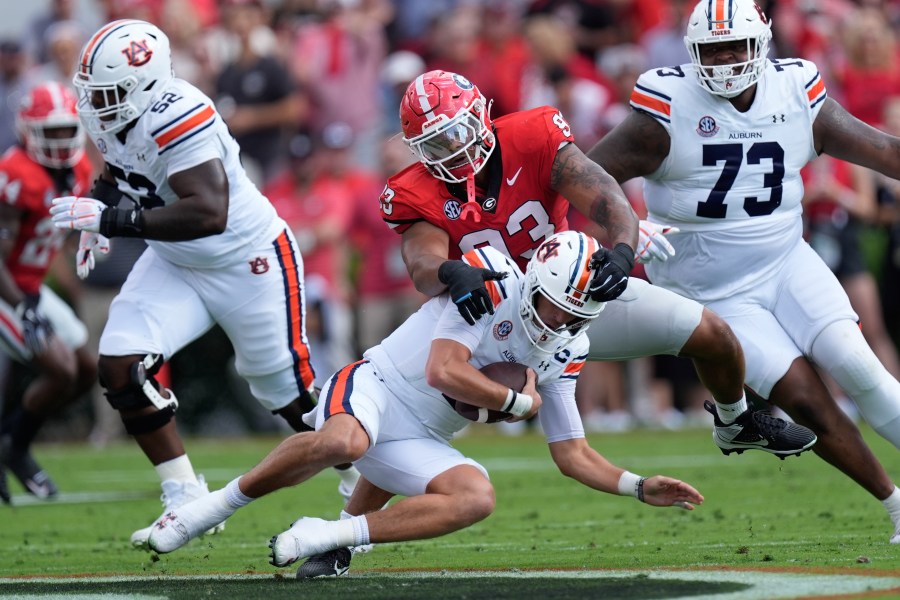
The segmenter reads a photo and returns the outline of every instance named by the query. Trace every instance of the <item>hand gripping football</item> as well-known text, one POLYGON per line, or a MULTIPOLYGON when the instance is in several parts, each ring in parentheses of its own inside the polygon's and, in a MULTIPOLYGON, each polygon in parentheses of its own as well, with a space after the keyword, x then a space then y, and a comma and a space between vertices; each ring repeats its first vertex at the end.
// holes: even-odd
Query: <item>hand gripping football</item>
MULTIPOLYGON (((525 385, 527 366, 519 363, 505 362, 497 362, 485 366, 479 370, 489 378, 520 393, 525 385)), ((492 423, 505 420, 514 416, 510 413, 478 407, 458 400, 451 401, 457 413, 469 420, 482 423, 492 423)))

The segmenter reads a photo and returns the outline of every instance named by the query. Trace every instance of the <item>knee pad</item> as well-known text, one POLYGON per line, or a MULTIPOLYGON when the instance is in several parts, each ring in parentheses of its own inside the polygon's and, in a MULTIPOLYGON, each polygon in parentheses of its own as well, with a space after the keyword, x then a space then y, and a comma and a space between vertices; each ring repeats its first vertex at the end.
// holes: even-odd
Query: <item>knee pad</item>
MULTIPOLYGON (((843 320, 831 324, 824 329, 812 344, 812 358, 815 363, 825 370, 854 401, 867 422, 874 428, 878 428, 900 417, 900 385, 883 366, 869 346, 856 324, 848 320, 843 320)), ((891 441, 895 443, 900 442, 900 430, 898 432, 891 441)))
POLYGON ((161 355, 148 354, 145 358, 132 364, 127 387, 116 391, 108 390, 106 394, 107 400, 112 407, 118 411, 139 409, 149 407, 157 407, 157 412, 131 417, 123 417, 123 424, 130 435, 149 433, 163 427, 172 419, 178 406, 178 402, 173 392, 167 389, 170 398, 164 398, 160 392, 161 387, 154 377, 163 364, 161 355))

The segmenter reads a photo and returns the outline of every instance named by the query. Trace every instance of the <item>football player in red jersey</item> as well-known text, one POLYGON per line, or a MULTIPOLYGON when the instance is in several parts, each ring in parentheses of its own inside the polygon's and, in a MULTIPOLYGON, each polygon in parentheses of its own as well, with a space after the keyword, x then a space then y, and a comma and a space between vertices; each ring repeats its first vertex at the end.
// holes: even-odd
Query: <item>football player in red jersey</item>
MULTIPOLYGON (((42 499, 57 494, 57 487, 31 456, 30 446, 45 419, 88 390, 96 379, 96 357, 86 348, 87 330, 67 305, 42 283, 51 262, 67 235, 52 225, 49 209, 52 199, 61 195, 85 193, 89 188, 93 169, 84 152, 84 141, 76 109, 76 95, 60 84, 54 82, 35 86, 24 97, 18 110, 16 123, 19 142, 0 158, 0 336, 0 347, 13 360, 31 366, 38 374, 24 391, 20 405, 7 410, 0 425, 0 496, 8 503, 9 494, 5 484, 5 470, 12 472, 28 492, 42 499)), ((106 242, 93 233, 93 238, 84 242, 105 247, 106 242)))
MULTIPOLYGON (((402 235, 402 255, 418 291, 433 297, 447 291, 469 324, 494 310, 484 281, 498 278, 498 273, 473 267, 458 259, 468 251, 489 244, 524 267, 534 250, 555 232, 569 229, 566 216, 570 203, 606 231, 608 246, 593 254, 597 273, 589 288, 593 299, 606 302, 606 309, 588 332, 590 343, 589 360, 621 360, 660 354, 690 356, 702 382, 711 391, 717 406, 731 417, 715 423, 715 441, 723 452, 756 448, 784 457, 810 449, 817 439, 810 430, 750 409, 743 391, 744 361, 740 345, 725 321, 698 303, 638 279, 627 278, 636 260, 666 259, 670 248, 653 224, 640 222, 615 180, 576 147, 572 130, 559 110, 546 106, 490 120, 489 104, 474 84, 457 73, 432 71, 415 78, 401 100, 400 119, 405 141, 420 160, 389 179, 380 199, 382 217, 389 226, 402 235)), ((345 512, 354 516, 379 508, 390 498, 362 478, 345 512)), ((311 558, 300 570, 305 577, 330 575, 336 560, 348 557, 335 551, 311 558)))

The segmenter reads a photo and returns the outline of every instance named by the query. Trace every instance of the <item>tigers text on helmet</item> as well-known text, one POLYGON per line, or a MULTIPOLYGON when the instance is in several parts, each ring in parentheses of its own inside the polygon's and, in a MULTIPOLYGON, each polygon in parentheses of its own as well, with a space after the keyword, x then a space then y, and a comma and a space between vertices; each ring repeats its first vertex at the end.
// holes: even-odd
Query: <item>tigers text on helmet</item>
POLYGON ((772 36, 771 23, 758 5, 752 0, 701 0, 694 8, 689 19, 684 39, 701 86, 713 94, 731 99, 756 83, 766 68, 769 42, 772 36), (701 46, 707 44, 746 41, 747 61, 726 65, 703 65, 701 61, 701 46))
POLYGON ((93 134, 112 133, 120 130, 144 112, 173 77, 169 39, 159 28, 145 21, 124 19, 108 23, 92 36, 82 51, 73 82, 79 92, 78 113, 88 130, 93 134))
POLYGON ((556 234, 544 241, 537 249, 528 264, 523 282, 523 291, 519 314, 523 325, 533 345, 540 350, 549 353, 555 353, 575 339, 605 307, 605 303, 592 300, 587 288, 595 272, 591 268, 592 255, 600 248, 600 244, 592 237, 576 231, 564 231, 556 234), (563 326, 554 329, 546 325, 539 316, 538 296, 543 297, 556 307, 571 315, 572 319, 563 326))
POLYGON ((490 105, 475 85, 460 74, 437 70, 422 74, 410 83, 401 101, 400 108, 400 119, 405 141, 416 156, 436 178, 451 183, 464 182, 470 174, 477 174, 484 166, 495 147, 495 137, 491 128, 490 105))
POLYGON ((19 137, 25 149, 31 158, 43 166, 56 169, 71 168, 80 160, 84 152, 84 139, 81 126, 76 109, 77 100, 73 92, 58 82, 49 82, 35 85, 21 98, 16 116, 16 126, 19 137))

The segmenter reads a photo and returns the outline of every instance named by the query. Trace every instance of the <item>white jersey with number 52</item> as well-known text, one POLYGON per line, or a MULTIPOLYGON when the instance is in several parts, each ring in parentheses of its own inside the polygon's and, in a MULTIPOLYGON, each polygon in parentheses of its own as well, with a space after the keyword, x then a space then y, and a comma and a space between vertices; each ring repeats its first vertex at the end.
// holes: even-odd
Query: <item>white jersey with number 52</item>
POLYGON ((815 157, 812 124, 827 95, 824 84, 814 63, 798 59, 771 60, 757 86, 756 96, 748 112, 739 113, 729 101, 705 91, 698 84, 691 65, 651 70, 640 76, 631 98, 632 107, 655 118, 671 135, 670 153, 657 170, 646 178, 644 188, 650 221, 678 226, 682 233, 669 236, 677 254, 664 263, 648 263, 648 273, 654 283, 705 303, 749 287, 778 267, 779 259, 801 239, 802 166, 815 157))

